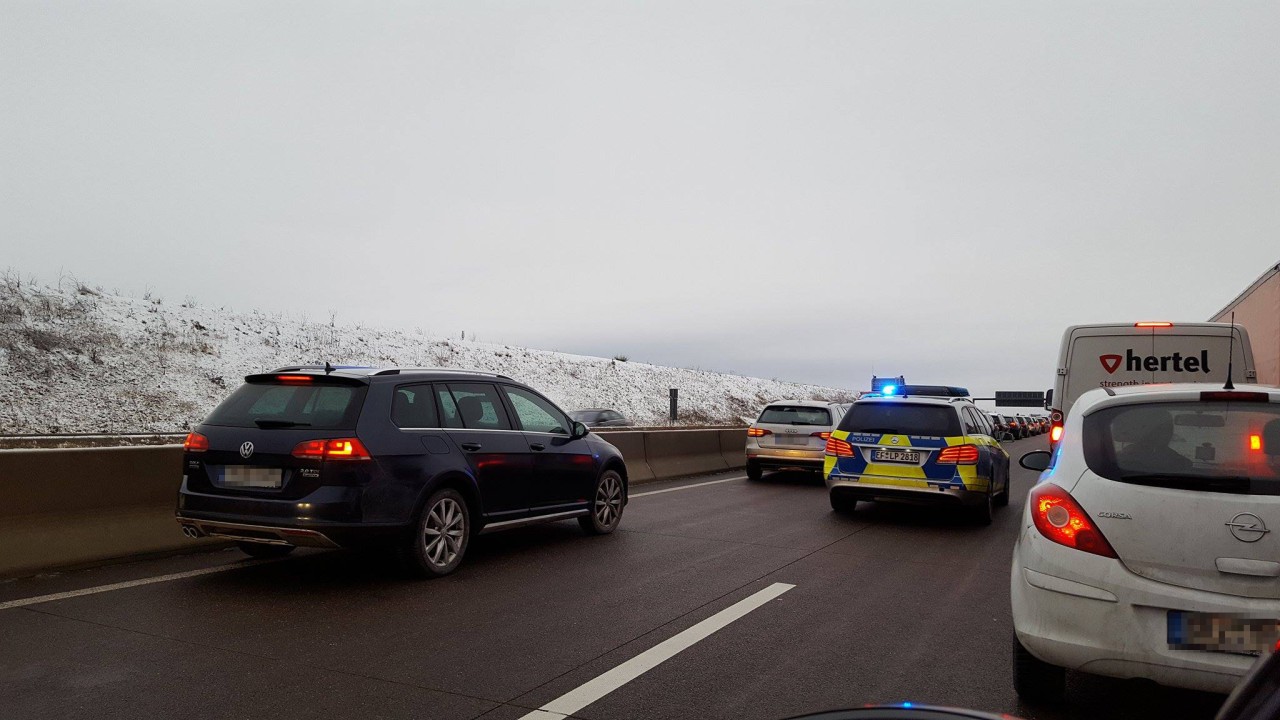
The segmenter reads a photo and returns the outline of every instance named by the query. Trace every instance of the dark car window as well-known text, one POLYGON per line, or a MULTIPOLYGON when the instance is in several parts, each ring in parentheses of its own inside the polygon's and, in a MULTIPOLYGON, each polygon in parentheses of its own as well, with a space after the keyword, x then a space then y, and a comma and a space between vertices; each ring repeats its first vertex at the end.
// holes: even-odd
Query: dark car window
POLYGON ((894 434, 939 437, 958 436, 962 434, 958 414, 954 408, 946 406, 902 403, 896 402, 869 402, 854 404, 840 423, 839 430, 855 433, 880 434, 894 434))
POLYGON ((270 424, 282 427, 308 427, 318 429, 349 429, 355 427, 367 389, 365 385, 297 384, 284 384, 264 382, 245 383, 215 409, 203 422, 208 425, 238 427, 260 427, 270 424))
POLYGON ((830 413, 826 408, 798 406, 776 405, 766 407, 758 419, 758 423, 825 426, 829 426, 832 422, 830 413))
POLYGON ((1178 402, 1107 407, 1085 417, 1082 438, 1086 463, 1095 474, 1116 481, 1200 491, 1280 496, 1280 405, 1268 403, 1178 402))
POLYGON ((569 434, 569 421, 558 409, 541 397, 520 388, 504 387, 505 391, 522 429, 531 432, 569 434))
POLYGON ((435 404, 430 385, 412 385, 396 387, 392 402, 392 422, 402 428, 435 428, 440 426, 435 404))
POLYGON ((596 411, 578 411, 571 414, 571 418, 576 421, 586 423, 592 423, 600 421, 603 415, 604 414, 596 411))
POLYGON ((494 385, 475 383, 462 384, 436 385, 439 402, 443 427, 489 430, 511 430, 512 426, 500 401, 494 385))

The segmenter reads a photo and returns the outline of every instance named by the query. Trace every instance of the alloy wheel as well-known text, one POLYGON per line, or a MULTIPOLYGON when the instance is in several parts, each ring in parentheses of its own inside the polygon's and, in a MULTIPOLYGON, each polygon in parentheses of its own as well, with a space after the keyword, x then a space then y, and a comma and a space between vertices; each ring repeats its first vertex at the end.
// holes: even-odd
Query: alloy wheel
POLYGON ((594 510, 595 518, 601 527, 610 528, 617 522, 621 514, 622 492, 621 482, 616 476, 609 474, 604 477, 598 486, 595 501, 594 510))
POLYGON ((433 565, 444 567, 453 562, 461 550, 466 531, 465 514, 458 502, 451 497, 441 498, 430 510, 422 532, 427 558, 433 565))

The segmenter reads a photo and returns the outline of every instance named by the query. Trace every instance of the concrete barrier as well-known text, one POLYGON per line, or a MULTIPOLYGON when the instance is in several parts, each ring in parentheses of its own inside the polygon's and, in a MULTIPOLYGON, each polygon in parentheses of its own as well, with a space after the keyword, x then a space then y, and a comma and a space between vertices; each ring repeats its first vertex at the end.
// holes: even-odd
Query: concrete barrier
POLYGON ((0 577, 28 574, 49 568, 91 563, 119 557, 192 548, 214 541, 194 541, 182 535, 173 519, 176 495, 182 472, 180 446, 43 450, 9 450, 0 452, 0 577))
POLYGON ((603 439, 617 447, 624 457, 627 466, 628 484, 634 484, 648 482, 658 479, 649 465, 645 451, 645 437, 647 433, 642 431, 620 430, 616 431, 603 430, 595 432, 603 439))
POLYGON ((742 468, 746 466, 745 445, 747 437, 745 428, 718 430, 721 454, 727 465, 731 468, 742 468))
MULTIPOLYGON (((0 450, 0 577, 22 576, 53 568, 95 563, 122 557, 196 549, 202 545, 226 545, 224 541, 186 539, 173 519, 182 470, 180 445, 105 448, 41 449, 0 450)), ((744 467, 745 429, 603 431, 599 435, 619 448, 627 462, 629 481, 635 484, 744 467)))
POLYGON ((665 479, 689 475, 728 470, 729 466, 721 452, 718 430, 692 430, 688 431, 669 431, 646 433, 645 438, 645 456, 656 478, 665 479))

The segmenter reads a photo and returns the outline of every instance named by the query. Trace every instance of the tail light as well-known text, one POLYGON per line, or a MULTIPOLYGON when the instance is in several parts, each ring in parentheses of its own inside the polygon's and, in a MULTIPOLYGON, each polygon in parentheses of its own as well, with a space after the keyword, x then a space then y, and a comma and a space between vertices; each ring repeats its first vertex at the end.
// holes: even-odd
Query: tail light
POLYGON ((1062 436, 1064 428, 1062 424, 1058 423, 1054 423, 1051 429, 1050 438, 1051 443, 1055 444, 1059 442, 1062 436))
POLYGON ((184 452, 206 452, 209 448, 209 442, 206 436, 193 432, 188 434, 184 440, 183 445, 184 452))
POLYGON ((1143 321, 1134 323, 1134 326, 1140 328, 1165 328, 1174 326, 1172 322, 1162 321, 1143 321))
POLYGON ((831 437, 827 439, 825 449, 825 454, 841 457, 853 457, 854 453, 853 446, 847 441, 831 437))
POLYGON ((278 375, 274 377, 278 382, 286 384, 301 384, 310 383, 314 380, 312 376, 304 375, 278 375))
POLYGON ((1058 544, 1104 557, 1118 558, 1113 548, 1083 509, 1066 490, 1052 483, 1041 483, 1030 491, 1031 514, 1037 530, 1046 538, 1058 544))
POLYGON ((979 457, 979 450, 976 445, 965 445, 951 446, 943 449, 939 454, 936 461, 939 464, 959 464, 966 465, 977 464, 979 457))
POLYGON ((811 437, 817 437, 825 441, 829 440, 831 437, 831 432, 824 431, 822 432, 815 432, 811 434, 811 437))
POLYGON ((299 458, 313 458, 331 460, 365 460, 371 457, 367 450, 359 440, 354 438, 340 438, 336 439, 322 439, 305 441, 297 445, 292 452, 293 456, 299 458))
POLYGON ((772 431, 763 428, 755 427, 749 427, 747 430, 747 437, 761 437, 772 434, 772 431))

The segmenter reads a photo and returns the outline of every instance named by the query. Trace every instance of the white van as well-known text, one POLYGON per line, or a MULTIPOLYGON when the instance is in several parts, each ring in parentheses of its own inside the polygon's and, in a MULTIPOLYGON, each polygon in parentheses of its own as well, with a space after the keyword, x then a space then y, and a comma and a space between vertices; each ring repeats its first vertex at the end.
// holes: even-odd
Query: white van
MULTIPOLYGON (((1054 387, 1045 403, 1051 414, 1051 446, 1055 446, 1061 434, 1064 419, 1079 396, 1091 389, 1163 383, 1215 383, 1221 386, 1227 379, 1232 327, 1226 323, 1135 322, 1070 326, 1065 332, 1061 345, 1054 387)), ((1247 331, 1237 324, 1232 358, 1232 382, 1251 383, 1257 381, 1254 360, 1247 331)))

